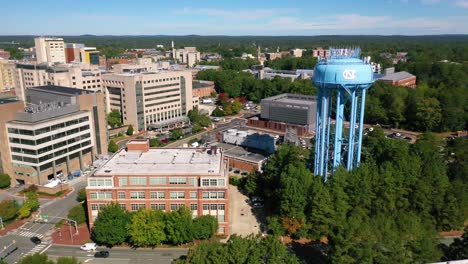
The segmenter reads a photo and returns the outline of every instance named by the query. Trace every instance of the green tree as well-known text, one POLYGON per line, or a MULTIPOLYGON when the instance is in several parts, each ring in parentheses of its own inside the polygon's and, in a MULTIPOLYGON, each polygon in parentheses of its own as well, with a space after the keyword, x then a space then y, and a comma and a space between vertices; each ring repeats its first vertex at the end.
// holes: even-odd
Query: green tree
POLYGON ((442 248, 444 255, 441 260, 444 261, 458 260, 467 259, 468 257, 468 226, 464 228, 464 233, 461 238, 455 238, 454 242, 452 242, 449 246, 441 245, 439 246, 442 248))
POLYGON ((180 207, 179 209, 166 213, 165 225, 166 237, 168 242, 175 245, 179 245, 187 242, 193 240, 193 230, 192 213, 188 208, 184 207, 180 207))
POLYGON ((215 117, 223 117, 225 114, 223 110, 222 110, 218 107, 215 108, 217 109, 214 109, 211 115, 215 117))
POLYGON ((76 200, 81 203, 81 202, 85 202, 86 200, 86 190, 85 188, 81 188, 79 191, 78 189, 77 196, 76 200))
POLYGON ((11 182, 11 178, 8 174, 2 173, 0 173, 0 189, 4 189, 10 187, 11 182))
POLYGON ((246 237, 242 237, 235 234, 230 237, 227 243, 224 244, 216 241, 208 241, 200 243, 190 249, 187 256, 186 263, 226 263, 230 264, 245 263, 283 263, 287 264, 300 263, 296 256, 289 253, 286 247, 281 243, 277 237, 269 236, 265 237, 250 235, 246 237))
POLYGON ((233 102, 232 105, 232 110, 233 114, 236 114, 240 112, 242 108, 242 104, 239 100, 239 99, 236 98, 233 102))
POLYGON ((118 151, 119 150, 119 146, 116 144, 114 140, 110 140, 108 146, 108 151, 114 153, 118 151))
POLYGON ((83 204, 78 204, 70 209, 68 214, 67 217, 68 218, 73 220, 77 222, 77 224, 79 224, 86 223, 87 219, 85 209, 83 204))
POLYGON ((182 129, 178 128, 177 128, 173 130, 172 131, 170 135, 170 139, 173 141, 179 140, 182 136, 183 138, 183 133, 182 129))
POLYGON ((57 260, 57 264, 80 264, 81 262, 77 259, 74 257, 59 257, 57 260))
POLYGON ((193 233, 194 239, 208 239, 214 236, 216 232, 218 229, 218 222, 216 218, 212 216, 208 215, 204 215, 194 219, 193 224, 193 233))
POLYGON ((103 207, 95 221, 94 226, 91 233, 94 240, 98 243, 107 245, 112 246, 121 244, 128 238, 127 231, 127 225, 131 223, 130 213, 121 208, 119 204, 113 203, 103 207))
POLYGON ((129 125, 127 130, 126 134, 129 136, 133 135, 134 131, 133 126, 131 125, 129 125))
POLYGON ((17 203, 13 200, 4 200, 0 202, 0 215, 3 219, 3 221, 8 221, 13 219, 17 216, 18 212, 18 207, 17 203))
POLYGON ((120 111, 114 109, 114 110, 110 111, 112 112, 108 114, 108 124, 113 128, 122 126, 122 117, 120 111))
POLYGON ((140 210, 133 214, 131 222, 127 227, 129 238, 130 243, 135 246, 139 247, 146 246, 150 246, 154 247, 160 244, 166 240, 165 229, 164 212, 157 210, 150 210, 140 210))
POLYGON ((160 140, 159 138, 154 138, 150 139, 150 147, 159 147, 163 145, 163 144, 160 140))
POLYGON ((36 253, 35 254, 24 257, 17 263, 20 264, 54 264, 54 262, 53 260, 49 260, 48 256, 46 254, 42 254, 36 253))
POLYGON ((23 204, 19 210, 19 217, 22 218, 26 218, 30 216, 32 211, 36 210, 39 206, 40 204, 36 193, 28 191, 28 192, 24 193, 26 194, 26 199, 23 204))

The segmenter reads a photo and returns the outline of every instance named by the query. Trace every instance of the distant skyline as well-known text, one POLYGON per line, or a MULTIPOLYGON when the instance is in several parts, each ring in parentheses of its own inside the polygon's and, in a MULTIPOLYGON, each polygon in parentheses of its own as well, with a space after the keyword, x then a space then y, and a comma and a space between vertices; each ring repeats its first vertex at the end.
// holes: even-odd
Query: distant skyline
POLYGON ((204 0, 200 1, 182 1, 178 0, 168 1, 128 1, 115 0, 111 1, 87 0, 74 1, 24 0, 22 1, 9 1, 1 3, 2 14, 0 18, 0 35, 49 35, 53 36, 90 34, 97 35, 187 35, 191 34, 202 35, 263 35, 267 36, 286 35, 412 35, 453 34, 468 34, 468 0, 367 0, 345 1, 341 0, 309 1, 298 0, 286 1, 247 1, 243 0, 227 1, 204 0))

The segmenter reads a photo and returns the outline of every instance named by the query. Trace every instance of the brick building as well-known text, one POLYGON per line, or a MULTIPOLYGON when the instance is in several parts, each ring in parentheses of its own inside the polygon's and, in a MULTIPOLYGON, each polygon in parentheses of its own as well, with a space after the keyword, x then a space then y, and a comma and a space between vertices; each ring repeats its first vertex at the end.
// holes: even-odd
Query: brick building
POLYGON ((216 92, 214 82, 210 81, 208 81, 194 80, 193 84, 193 88, 192 95, 200 98, 207 97, 211 97, 212 92, 216 92))
POLYGON ((98 215, 100 208, 112 202, 120 204, 122 208, 131 211, 136 211, 142 208, 170 211, 183 206, 191 209, 193 217, 204 215, 211 215, 217 218, 219 223, 218 234, 225 235, 229 234, 228 213, 228 174, 227 163, 221 150, 215 147, 211 148, 149 148, 149 140, 132 140, 127 145, 127 150, 123 149, 117 153, 101 168, 88 178, 88 183, 86 190, 89 220, 91 226, 98 215))
POLYGON ((388 68, 384 70, 384 72, 383 76, 378 77, 377 79, 395 86, 403 86, 413 88, 415 88, 417 79, 416 76, 409 73, 405 71, 398 72, 394 72, 394 68, 392 67, 393 68, 388 68))

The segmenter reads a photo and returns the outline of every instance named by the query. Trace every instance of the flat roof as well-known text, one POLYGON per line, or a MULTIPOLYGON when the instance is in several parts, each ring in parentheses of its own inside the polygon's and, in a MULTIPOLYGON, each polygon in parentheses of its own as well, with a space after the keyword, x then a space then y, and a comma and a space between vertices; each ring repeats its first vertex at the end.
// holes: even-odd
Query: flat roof
POLYGON ((228 144, 226 143, 216 142, 218 143, 211 144, 220 147, 223 149, 223 152, 226 157, 230 157, 247 161, 257 163, 266 159, 269 157, 259 152, 252 152, 250 151, 246 148, 240 146, 228 144))
POLYGON ((391 73, 383 76, 378 79, 384 80, 397 81, 407 79, 415 76, 405 71, 400 71, 402 72, 391 73))
POLYGON ((118 175, 191 175, 195 174, 200 175, 208 175, 219 176, 222 172, 223 168, 222 163, 222 154, 219 149, 216 154, 212 154, 209 148, 150 148, 148 152, 138 151, 128 151, 124 149, 117 153, 102 167, 93 176, 118 175))
POLYGON ((29 88, 29 90, 41 90, 54 92, 58 93, 74 95, 89 94, 95 93, 95 91, 86 90, 73 88, 69 87, 59 86, 52 85, 49 85, 45 86, 38 86, 29 88))

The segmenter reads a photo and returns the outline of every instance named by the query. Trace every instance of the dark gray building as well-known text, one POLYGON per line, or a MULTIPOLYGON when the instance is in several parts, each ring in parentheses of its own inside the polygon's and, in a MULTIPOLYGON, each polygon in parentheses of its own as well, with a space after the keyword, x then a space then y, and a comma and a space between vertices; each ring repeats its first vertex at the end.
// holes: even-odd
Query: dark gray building
POLYGON ((298 94, 283 94, 267 98, 261 100, 261 118, 273 121, 301 125, 308 125, 310 131, 315 130, 317 101, 315 96, 310 96, 298 94))

